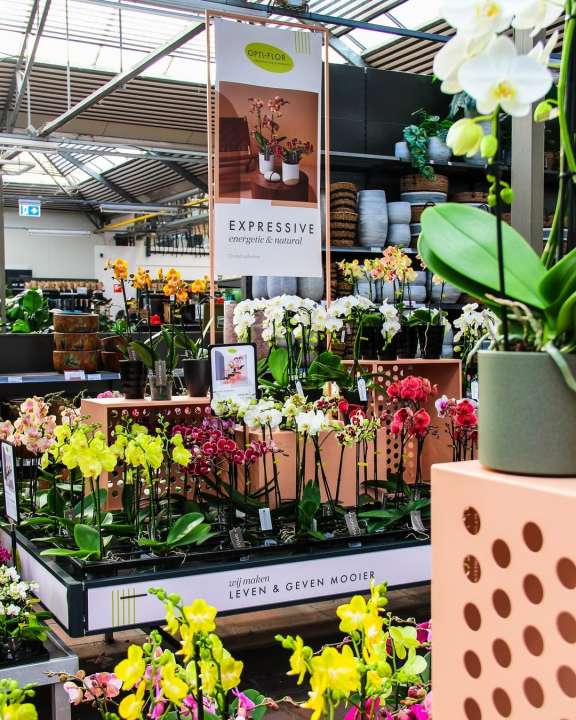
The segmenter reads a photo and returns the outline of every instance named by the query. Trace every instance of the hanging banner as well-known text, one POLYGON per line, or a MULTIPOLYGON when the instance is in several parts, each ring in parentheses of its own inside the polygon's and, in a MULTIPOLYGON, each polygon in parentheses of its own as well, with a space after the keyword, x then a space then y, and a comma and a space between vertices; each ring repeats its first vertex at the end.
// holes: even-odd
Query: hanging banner
POLYGON ((321 33, 267 28, 217 18, 214 22, 215 35, 216 85, 214 238, 216 274, 322 277, 322 239, 320 201, 320 130, 322 75, 322 37, 321 33))

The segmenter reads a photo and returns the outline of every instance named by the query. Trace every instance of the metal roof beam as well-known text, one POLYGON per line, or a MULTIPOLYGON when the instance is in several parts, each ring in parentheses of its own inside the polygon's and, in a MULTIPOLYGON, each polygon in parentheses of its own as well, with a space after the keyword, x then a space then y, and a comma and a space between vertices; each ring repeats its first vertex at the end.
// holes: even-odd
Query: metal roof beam
POLYGON ((329 35, 329 45, 350 64, 359 67, 366 67, 366 64, 361 55, 348 46, 342 39, 331 34, 329 35))
POLYGON ((180 33, 160 47, 150 52, 130 68, 118 74, 105 84, 55 119, 43 125, 36 133, 38 137, 44 137, 61 127, 128 82, 139 75, 158 60, 176 49, 199 34, 204 30, 204 23, 200 23, 180 33))
POLYGON ((45 25, 52 0, 46 0, 39 21, 30 53, 27 52, 29 39, 34 25, 34 21, 40 1, 35 0, 27 25, 20 55, 18 59, 15 74, 12 81, 4 113, 3 124, 7 131, 11 131, 15 124, 27 86, 37 50, 45 25), (13 101, 14 105, 12 111, 9 110, 13 101))
MULTIPOLYGON (((303 12, 274 5, 272 9, 268 4, 252 2, 247 2, 243 0, 212 0, 208 1, 200 0, 149 0, 156 6, 195 12, 207 10, 233 13, 238 10, 257 16, 265 16, 269 18, 271 14, 281 17, 287 17, 316 24, 333 25, 352 29, 359 29, 444 43, 450 39, 446 36, 403 28, 381 25, 369 22, 311 12, 303 12)), ((398 5, 407 0, 394 0, 398 5)), ((380 12, 391 9, 389 5, 380 12)), ((125 9, 131 7, 126 4, 125 9)))
POLYGON ((188 181, 195 187, 205 192, 208 192, 208 186, 207 182, 200 178, 198 175, 183 167, 177 162, 166 160, 161 160, 162 164, 169 167, 182 178, 188 181))
POLYGON ((123 188, 115 182, 99 173, 92 168, 80 161, 71 153, 60 151, 61 156, 98 182, 105 186, 117 195, 132 203, 140 203, 139 199, 128 191, 123 188))

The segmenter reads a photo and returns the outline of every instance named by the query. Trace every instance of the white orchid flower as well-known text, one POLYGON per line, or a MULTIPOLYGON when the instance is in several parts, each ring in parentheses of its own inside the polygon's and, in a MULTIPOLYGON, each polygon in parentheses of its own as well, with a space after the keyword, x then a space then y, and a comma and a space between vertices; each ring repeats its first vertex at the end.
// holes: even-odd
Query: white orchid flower
POLYGON ((439 14, 447 20, 451 25, 468 38, 480 37, 505 31, 510 25, 514 13, 510 7, 510 0, 442 0, 439 4, 439 14))
POLYGON ((546 67, 548 67, 550 61, 550 57, 559 40, 559 33, 556 29, 544 46, 542 42, 538 42, 528 54, 528 56, 533 58, 546 67))
POLYGON ((514 12, 513 27, 517 29, 532 30, 531 35, 534 36, 557 20, 563 14, 565 7, 564 0, 507 0, 514 12))
POLYGON ((459 71, 459 78, 464 90, 476 100, 477 108, 481 114, 491 114, 500 106, 509 115, 517 117, 526 115, 530 112, 531 104, 546 95, 552 84, 552 76, 549 70, 540 64, 535 58, 525 55, 519 56, 512 40, 504 35, 495 39, 482 55, 473 58, 465 63, 459 71))
POLYGON ((446 94, 454 94, 461 91, 462 87, 458 75, 459 69, 468 60, 481 53, 492 39, 492 35, 487 35, 471 38, 457 31, 455 36, 442 46, 434 59, 433 72, 442 82, 441 91, 446 94))

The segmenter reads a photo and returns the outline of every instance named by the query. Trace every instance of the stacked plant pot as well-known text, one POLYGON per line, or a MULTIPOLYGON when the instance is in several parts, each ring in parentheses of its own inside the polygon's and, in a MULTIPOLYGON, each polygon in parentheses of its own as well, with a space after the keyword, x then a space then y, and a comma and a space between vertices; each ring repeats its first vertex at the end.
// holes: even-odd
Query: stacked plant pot
POLYGON ((421 231, 421 217, 426 208, 447 201, 449 182, 447 176, 437 174, 432 178, 427 178, 419 174, 411 174, 402 177, 400 182, 401 200, 411 204, 411 222, 410 226, 411 242, 414 246, 421 231))
POLYGON ((411 242, 411 231, 410 227, 411 217, 411 205, 407 202, 391 202, 387 204, 388 220, 388 225, 387 244, 402 248, 410 247, 411 242))
POLYGON ((360 191, 358 194, 358 210, 359 214, 358 225, 358 238, 360 246, 371 248, 380 248, 385 246, 388 233, 388 211, 385 190, 374 189, 360 191))
POLYGON ((100 343, 98 334, 99 324, 99 316, 95 314, 76 314, 54 313, 54 342, 53 361, 54 369, 58 372, 81 370, 88 372, 95 372, 98 368, 100 343))
POLYGON ((337 182, 330 185, 330 204, 331 214, 330 218, 331 230, 331 245, 339 247, 348 247, 356 244, 358 215, 357 208, 357 188, 353 183, 343 182, 337 182))

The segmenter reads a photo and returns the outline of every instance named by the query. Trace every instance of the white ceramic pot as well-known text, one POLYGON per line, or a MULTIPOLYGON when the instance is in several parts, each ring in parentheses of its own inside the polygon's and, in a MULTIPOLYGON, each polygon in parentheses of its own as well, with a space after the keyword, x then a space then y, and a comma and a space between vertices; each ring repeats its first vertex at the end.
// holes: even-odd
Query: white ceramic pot
POLYGON ((427 281, 427 273, 424 269, 423 271, 416 271, 416 279, 411 282, 412 286, 417 285, 421 286, 425 286, 427 281))
POLYGON ((409 224, 392 224, 388 226, 387 243, 397 247, 405 248, 409 246, 411 242, 411 233, 409 224))
POLYGON ((358 236, 359 244, 365 247, 384 247, 388 231, 388 215, 385 190, 365 190, 358 193, 358 208, 359 212, 358 227, 358 236))
POLYGON ((290 164, 283 161, 282 164, 282 181, 287 185, 295 185, 299 183, 300 179, 300 163, 290 164))
POLYGON ((434 302, 440 302, 440 298, 442 294, 442 302, 450 304, 457 303, 461 295, 461 291, 457 288, 449 283, 445 283, 443 293, 442 290, 442 285, 433 285, 432 290, 431 297, 434 302))
POLYGON ((407 202, 391 202, 387 204, 388 218, 389 224, 401 224, 410 223, 411 217, 411 205, 407 202))
POLYGON ((403 141, 395 143, 395 147, 394 154, 396 159, 408 162, 410 161, 411 157, 407 142, 403 141))
POLYGON ((450 148, 438 137, 433 137, 429 139, 428 146, 428 151, 430 160, 436 163, 447 163, 450 159, 452 154, 450 148))
POLYGON ((265 173, 274 171, 275 157, 272 155, 267 159, 264 153, 259 153, 259 170, 260 174, 264 175, 265 173))
POLYGON ((404 301, 406 302, 410 301, 413 303, 421 303, 425 302, 426 298, 426 287, 421 285, 413 285, 411 284, 408 292, 408 288, 405 288, 404 295, 404 301))
POLYGON ((450 345, 445 344, 442 346, 442 350, 441 357, 444 358, 452 358, 453 356, 453 347, 450 343, 450 345))

